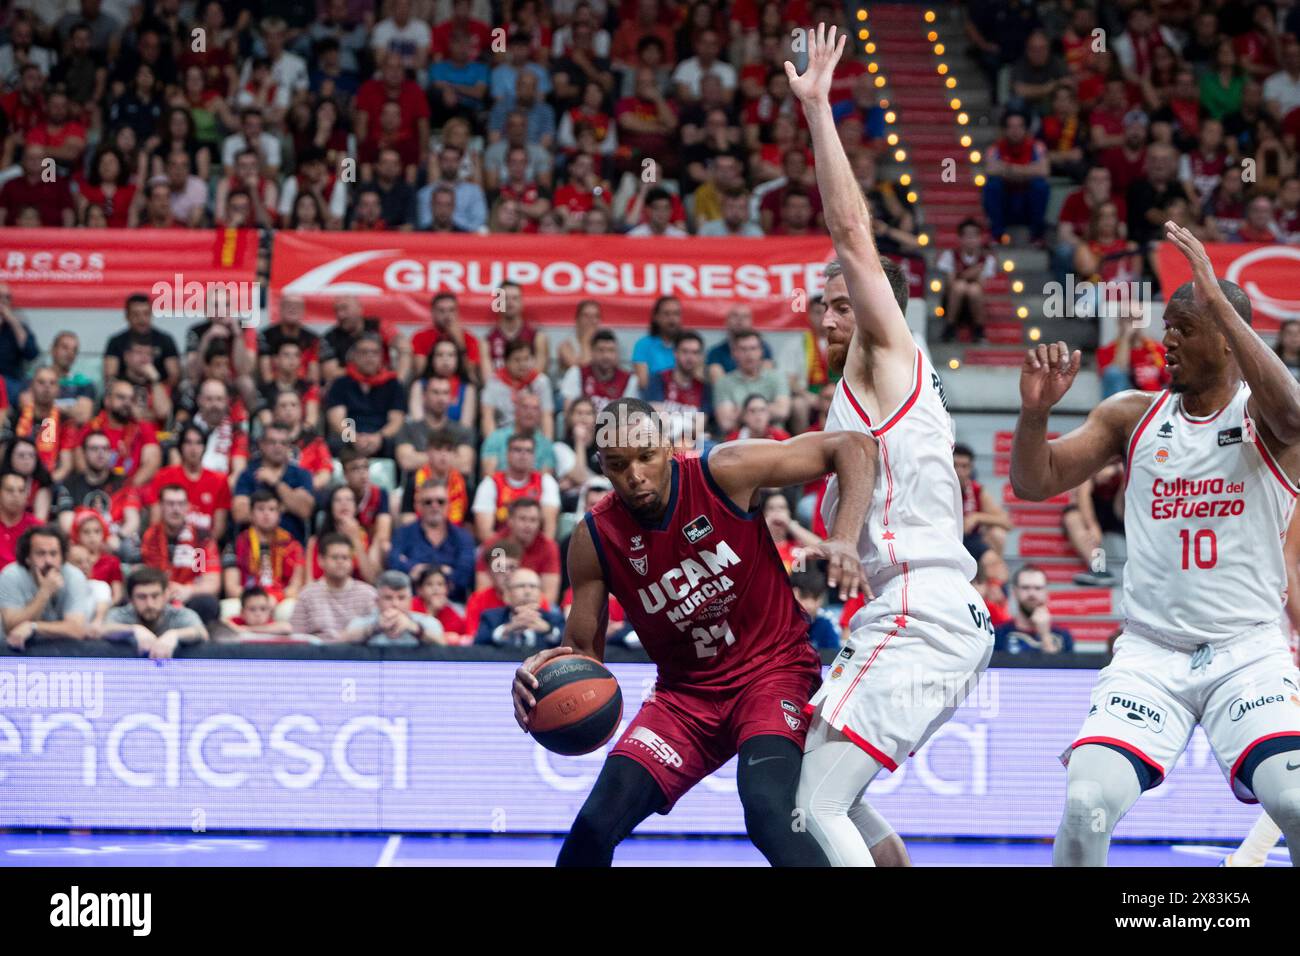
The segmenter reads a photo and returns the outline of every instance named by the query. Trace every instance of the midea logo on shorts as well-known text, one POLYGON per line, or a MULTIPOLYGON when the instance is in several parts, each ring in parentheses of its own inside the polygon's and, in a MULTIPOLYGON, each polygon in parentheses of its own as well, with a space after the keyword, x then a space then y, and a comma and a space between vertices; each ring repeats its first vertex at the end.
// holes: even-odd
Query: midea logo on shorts
POLYGON ((1237 698, 1231 704, 1229 710, 1231 721, 1235 722, 1241 719, 1252 710, 1275 703, 1282 703, 1285 699, 1284 695, 1262 695, 1252 700, 1237 698))
POLYGON ((1111 694, 1105 707, 1111 715, 1131 725, 1157 733, 1162 732, 1165 722, 1165 715, 1162 709, 1141 698, 1122 694, 1111 694))

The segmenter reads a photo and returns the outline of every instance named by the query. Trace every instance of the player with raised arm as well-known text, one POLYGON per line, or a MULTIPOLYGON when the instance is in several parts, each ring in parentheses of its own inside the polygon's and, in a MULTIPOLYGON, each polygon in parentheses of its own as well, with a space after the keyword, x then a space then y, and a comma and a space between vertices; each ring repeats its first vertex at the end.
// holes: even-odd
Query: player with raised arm
POLYGON ((821 662, 808 637, 810 622, 798 602, 757 503, 760 489, 802 484, 834 471, 842 481, 841 515, 824 543, 807 548, 806 555, 828 559, 828 579, 844 598, 857 593, 862 579, 855 544, 875 482, 875 444, 865 435, 810 433, 784 441, 748 440, 720 444, 696 459, 673 454, 657 412, 640 399, 619 398, 606 405, 596 420, 596 440, 601 470, 615 488, 589 511, 571 538, 568 557, 573 602, 561 646, 530 656, 517 671, 513 691, 516 720, 527 730, 539 666, 559 655, 577 653, 603 660, 609 593, 617 598, 659 673, 653 693, 615 745, 560 851, 558 865, 610 865, 615 846, 653 812, 666 813, 692 787, 738 753, 737 785, 749 838, 773 865, 826 866, 827 859, 794 812, 807 721, 803 708, 820 680, 821 662))
POLYGON ((1282 543, 1293 514, 1300 471, 1300 384, 1250 326, 1251 304, 1240 286, 1215 278, 1206 249, 1189 231, 1170 221, 1166 235, 1191 265, 1193 280, 1174 291, 1166 306, 1164 339, 1171 385, 1160 393, 1125 391, 1100 402, 1079 428, 1056 440, 1046 440, 1049 412, 1068 390, 1079 369, 1080 354, 1059 343, 1028 350, 1021 374, 1022 407, 1013 441, 1010 476, 1015 493, 1024 500, 1043 500, 1079 485, 1115 455, 1125 455, 1127 560, 1124 571, 1124 630, 1116 641, 1112 663, 1100 673, 1081 732, 1062 758, 1068 765, 1066 808, 1054 844, 1055 865, 1105 865, 1113 829, 1143 791, 1158 785, 1181 754, 1199 721, 1236 797, 1260 804, 1287 836, 1294 864, 1300 856, 1300 679, 1278 622, 1288 583, 1282 543))
MULTIPOLYGON (((977 567, 962 543, 961 490, 952 461, 953 425, 945 406, 941 380, 912 337, 896 295, 897 270, 888 270, 877 252, 869 210, 840 141, 828 99, 833 73, 845 42, 823 24, 809 37, 808 68, 801 76, 789 61, 784 66, 809 124, 825 218, 838 258, 827 269, 825 298, 831 313, 852 317, 854 329, 826 423, 827 434, 868 434, 877 441, 879 474, 868 519, 856 536, 857 553, 875 598, 853 617, 849 640, 808 708, 811 718, 798 797, 809 827, 833 865, 874 865, 871 847, 893 832, 861 798, 882 767, 893 771, 940 727, 969 692, 991 656, 994 633, 983 600, 970 584, 977 567)), ((821 508, 828 521, 843 517, 845 487, 839 478, 831 478, 821 508)))

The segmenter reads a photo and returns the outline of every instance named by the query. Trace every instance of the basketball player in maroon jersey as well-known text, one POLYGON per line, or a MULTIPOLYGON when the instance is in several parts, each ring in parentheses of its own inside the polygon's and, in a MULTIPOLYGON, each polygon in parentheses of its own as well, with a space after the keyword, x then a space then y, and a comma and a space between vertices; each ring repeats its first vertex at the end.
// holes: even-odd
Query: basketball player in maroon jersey
POLYGON ((576 653, 603 659, 608 594, 616 596, 659 672, 655 690, 614 747, 560 851, 558 865, 610 865, 615 846, 653 812, 665 813, 693 786, 739 753, 737 784, 750 839, 773 865, 827 865, 827 858, 794 813, 807 719, 802 709, 821 680, 821 661, 808 640, 809 620, 800 608, 756 502, 760 489, 804 484, 834 470, 845 495, 827 541, 806 551, 829 560, 828 579, 845 597, 856 593, 863 581, 856 543, 874 487, 877 449, 870 436, 845 432, 805 434, 786 441, 752 440, 719 444, 697 459, 672 455, 657 414, 644 400, 622 397, 608 404, 596 421, 600 467, 615 489, 593 507, 572 535, 568 558, 574 600, 561 646, 532 655, 517 671, 513 691, 516 719, 527 730, 537 667, 557 656, 576 653))

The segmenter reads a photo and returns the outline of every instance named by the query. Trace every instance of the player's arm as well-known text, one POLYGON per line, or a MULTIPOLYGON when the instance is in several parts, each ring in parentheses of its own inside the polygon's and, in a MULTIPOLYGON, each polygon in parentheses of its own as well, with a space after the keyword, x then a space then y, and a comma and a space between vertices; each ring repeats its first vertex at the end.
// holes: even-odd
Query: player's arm
POLYGON ((1285 608, 1289 624, 1293 631, 1300 633, 1300 508, 1295 508, 1283 546, 1283 552, 1287 578, 1287 592, 1285 608))
POLYGON ((786 441, 756 440, 728 442, 712 448, 704 463, 714 483, 742 510, 749 511, 760 489, 806 484, 834 471, 838 479, 839 504, 826 541, 806 548, 807 554, 828 559, 828 586, 839 586, 842 597, 853 597, 863 585, 857 544, 874 490, 876 478, 877 441, 860 431, 808 432, 786 441))
POLYGON ((1300 444, 1300 384, 1291 374, 1281 359, 1234 309, 1219 285, 1204 245, 1188 230, 1169 220, 1166 224, 1166 238, 1177 247, 1192 268, 1196 306, 1207 310, 1228 342, 1242 374, 1251 390, 1249 404, 1251 417, 1257 417, 1284 447, 1300 444))
POLYGON ((1123 453, 1131 429, 1152 399, 1151 395, 1135 391, 1127 391, 1108 398, 1091 411, 1083 425, 1066 435, 1051 441, 1047 440, 1048 419, 1052 408, 1069 389, 1079 369, 1080 352, 1071 353, 1063 341, 1028 350, 1022 369, 1020 384, 1022 406, 1014 435, 1010 466, 1010 480, 1017 496, 1026 501, 1040 501, 1077 487, 1103 467, 1115 455, 1123 453))
POLYGON ((573 593, 573 601, 565 624, 562 644, 530 656, 516 671, 512 691, 515 720, 527 732, 530 712, 535 703, 532 693, 538 685, 535 673, 541 666, 554 657, 575 653, 603 661, 608 621, 608 592, 598 555, 586 521, 580 521, 573 532, 568 549, 568 570, 573 593))
POLYGON ((841 56, 847 35, 836 38, 838 29, 821 24, 808 35, 808 67, 802 77, 788 60, 784 65, 793 92, 799 98, 809 125, 816 162, 815 167, 825 223, 841 263, 860 333, 873 345, 895 352, 910 363, 915 351, 915 343, 884 272, 875 243, 869 209, 840 140, 828 96, 835 67, 841 56))

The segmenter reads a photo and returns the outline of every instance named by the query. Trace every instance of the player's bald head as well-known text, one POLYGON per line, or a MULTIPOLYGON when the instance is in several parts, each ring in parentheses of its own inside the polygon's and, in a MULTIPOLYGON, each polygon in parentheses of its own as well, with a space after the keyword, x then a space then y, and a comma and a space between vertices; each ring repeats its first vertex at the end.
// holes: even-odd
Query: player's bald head
MULTIPOLYGON (((1249 297, 1240 286, 1226 279, 1217 279, 1218 286, 1239 316, 1249 325, 1253 325, 1253 310, 1249 297)), ((1198 315, 1195 304, 1195 287, 1193 282, 1189 281, 1179 286, 1169 298, 1166 309, 1198 315)))
POLYGON ((648 403, 638 398, 622 397, 610 402, 597 414, 595 444, 598 452, 603 453, 616 449, 631 450, 666 445, 665 431, 659 412, 648 403))

